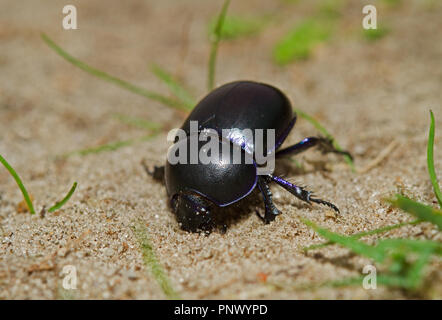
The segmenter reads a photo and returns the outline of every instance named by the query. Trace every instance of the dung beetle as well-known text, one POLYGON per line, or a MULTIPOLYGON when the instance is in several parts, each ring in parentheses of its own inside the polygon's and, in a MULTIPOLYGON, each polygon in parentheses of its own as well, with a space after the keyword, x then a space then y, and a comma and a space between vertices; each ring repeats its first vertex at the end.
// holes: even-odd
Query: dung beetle
MULTIPOLYGON (((213 163, 205 164, 198 162, 194 164, 184 163, 172 164, 167 160, 165 166, 155 167, 151 174, 155 179, 164 181, 172 209, 182 229, 193 232, 210 231, 214 225, 212 210, 216 207, 226 207, 248 196, 257 186, 262 194, 265 207, 264 222, 269 224, 280 212, 273 203, 269 183, 274 182, 304 202, 326 205, 338 212, 338 208, 332 203, 313 197, 311 192, 278 176, 271 174, 258 175, 254 151, 254 140, 247 136, 238 136, 238 131, 246 129, 273 129, 275 142, 273 147, 263 146, 264 153, 274 153, 275 159, 298 154, 317 145, 324 153, 332 152, 351 156, 348 152, 335 149, 329 139, 321 137, 309 137, 291 146, 279 149, 297 121, 289 99, 280 90, 270 85, 249 81, 235 81, 221 86, 212 91, 199 102, 185 121, 181 128, 186 134, 184 139, 175 139, 174 144, 183 144, 188 145, 192 134, 190 128, 191 121, 198 121, 200 134, 209 128, 221 133, 219 145, 228 144, 232 145, 231 152, 240 150, 242 161, 238 164, 232 163, 232 154, 227 155, 230 161, 224 161, 222 155, 213 163)), ((198 141, 198 151, 203 147, 202 141, 198 141)))

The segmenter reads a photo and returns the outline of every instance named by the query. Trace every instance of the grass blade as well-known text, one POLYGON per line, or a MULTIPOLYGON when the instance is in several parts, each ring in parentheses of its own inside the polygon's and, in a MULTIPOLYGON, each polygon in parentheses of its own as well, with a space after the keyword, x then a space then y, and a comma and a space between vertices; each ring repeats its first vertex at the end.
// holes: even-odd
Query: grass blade
POLYGON ((49 212, 53 212, 61 208, 71 197, 75 191, 77 186, 77 182, 74 182, 73 186, 71 188, 67 194, 62 200, 58 202, 47 211, 49 212))
POLYGON ((16 172, 8 162, 0 155, 0 161, 9 172, 15 180, 23 195, 24 199, 31 214, 35 214, 35 210, 33 206, 32 201, 27 191, 22 182, 22 181, 16 172))
POLYGON ((158 93, 150 91, 108 74, 108 73, 92 67, 81 61, 75 58, 69 54, 60 47, 44 33, 42 33, 41 36, 48 46, 52 49, 59 55, 70 63, 88 73, 108 82, 112 83, 122 88, 134 93, 145 97, 163 104, 170 107, 183 110, 187 110, 187 107, 178 101, 176 101, 158 93))
MULTIPOLYGON (((402 227, 408 225, 413 225, 419 223, 423 221, 419 220, 414 220, 410 222, 406 222, 393 225, 387 226, 372 230, 368 231, 361 232, 350 236, 350 238, 355 239, 359 239, 365 236, 369 236, 386 232, 402 227)), ((317 244, 313 245, 303 248, 304 251, 307 251, 322 248, 335 243, 331 242, 324 242, 326 243, 317 244)))
POLYGON ((216 60, 219 43, 222 37, 222 30, 227 10, 231 0, 226 0, 223 5, 222 9, 218 17, 214 31, 211 41, 212 42, 211 47, 209 59, 208 74, 208 90, 210 91, 214 88, 215 76, 216 60))
POLYGON ((182 104, 185 105, 188 110, 192 110, 195 105, 195 102, 193 97, 183 86, 173 79, 172 75, 165 70, 159 66, 154 63, 151 67, 151 71, 161 80, 166 83, 166 84, 182 104))
POLYGON ((372 259, 378 262, 382 262, 385 257, 385 252, 375 247, 366 244, 362 242, 347 236, 340 235, 332 232, 326 229, 318 227, 317 225, 310 221, 305 219, 301 219, 303 223, 310 227, 314 230, 320 235, 328 240, 333 243, 335 243, 348 248, 354 252, 372 259))
POLYGON ((427 164, 431 182, 433 186, 434 192, 437 199, 440 207, 442 208, 442 195, 439 186, 437 177, 435 172, 434 163, 434 157, 433 153, 434 147, 435 125, 435 122, 433 113, 430 109, 430 113, 431 121, 428 141, 427 156, 427 164))
POLYGON ((438 226, 439 230, 442 230, 442 211, 435 209, 431 207, 412 200, 408 198, 398 194, 392 199, 386 199, 386 201, 391 203, 392 205, 401 209, 417 217, 418 219, 430 222, 438 226))
MULTIPOLYGON (((301 117, 305 119, 310 122, 313 126, 327 138, 332 140, 333 141, 333 145, 336 150, 343 151, 343 150, 336 140, 333 137, 327 130, 327 129, 320 124, 317 120, 310 115, 298 109, 294 109, 295 112, 301 117)), ((356 171, 353 160, 348 155, 344 155, 345 160, 351 168, 353 172, 357 172, 356 171)))
POLYGON ((143 129, 155 131, 157 131, 161 129, 161 124, 143 119, 142 118, 132 117, 122 114, 114 114, 113 117, 118 120, 125 124, 143 129))
POLYGON ((394 250, 398 252, 402 251, 405 252, 411 252, 422 253, 425 251, 429 251, 436 254, 441 255, 442 253, 442 243, 437 241, 429 240, 424 240, 404 238, 394 238, 392 239, 385 239, 381 240, 377 243, 378 248, 382 248, 384 250, 394 250))
POLYGON ((146 141, 156 136, 158 134, 153 132, 153 134, 141 137, 141 138, 118 141, 113 142, 106 144, 101 145, 94 147, 87 148, 80 150, 69 152, 61 156, 61 157, 65 158, 77 155, 82 156, 104 152, 117 150, 123 147, 131 145, 138 142, 146 141))
POLYGON ((330 23, 325 23, 316 19, 308 19, 297 26, 284 36, 277 44, 274 49, 273 57, 275 62, 279 65, 284 66, 296 60, 303 60, 308 59, 316 46, 320 43, 328 39, 331 33, 331 27, 330 23))
MULTIPOLYGON (((252 36, 258 34, 268 23, 270 19, 270 16, 262 17, 248 17, 232 16, 226 15, 221 32, 221 40, 233 40, 238 38, 252 36)), ((209 35, 214 35, 217 21, 216 20, 209 23, 209 35)))
POLYGON ((138 223, 133 229, 141 248, 144 263, 150 270, 152 274, 157 281, 167 298, 172 299, 179 299, 179 295, 175 291, 171 285, 169 280, 167 276, 155 254, 154 249, 150 241, 149 236, 146 229, 142 224, 143 223, 138 223))

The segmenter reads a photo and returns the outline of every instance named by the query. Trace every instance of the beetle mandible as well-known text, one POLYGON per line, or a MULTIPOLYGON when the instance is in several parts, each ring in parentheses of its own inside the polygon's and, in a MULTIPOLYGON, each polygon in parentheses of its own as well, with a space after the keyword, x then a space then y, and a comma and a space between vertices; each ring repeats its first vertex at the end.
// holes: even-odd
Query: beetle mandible
MULTIPOLYGON (((186 132, 186 137, 174 143, 190 144, 190 121, 198 121, 201 130, 213 129, 220 133, 223 128, 219 144, 231 144, 232 150, 240 148, 242 160, 251 156, 252 164, 243 161, 239 164, 223 162, 221 154, 218 162, 206 164, 172 164, 167 161, 165 166, 155 167, 152 176, 157 180, 164 181, 172 209, 182 229, 190 231, 211 231, 214 223, 210 208, 219 207, 226 207, 246 197, 258 186, 265 206, 264 223, 270 223, 280 212, 273 203, 269 183, 274 182, 304 202, 326 205, 338 212, 338 208, 330 202, 312 196, 311 192, 280 177, 272 174, 257 175, 257 165, 254 159, 254 141, 248 137, 234 138, 232 134, 244 129, 273 129, 275 133, 275 144, 272 150, 264 148, 264 152, 274 153, 276 159, 301 153, 312 147, 319 146, 324 153, 331 152, 351 156, 347 151, 341 151, 334 148, 330 139, 319 137, 309 137, 291 146, 279 149, 296 123, 296 116, 286 95, 271 85, 249 81, 235 81, 221 86, 212 91, 199 102, 180 128, 186 132)), ((198 151, 203 146, 203 142, 198 142, 198 151)))

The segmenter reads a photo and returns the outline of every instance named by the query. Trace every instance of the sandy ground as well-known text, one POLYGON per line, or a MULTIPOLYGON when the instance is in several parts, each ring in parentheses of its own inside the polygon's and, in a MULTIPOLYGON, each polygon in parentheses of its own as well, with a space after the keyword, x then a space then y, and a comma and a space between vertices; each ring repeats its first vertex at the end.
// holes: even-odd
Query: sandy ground
MULTIPOLYGON (((362 286, 311 290, 288 288, 274 290, 262 281, 290 284, 304 284, 356 276, 369 261, 349 253, 346 249, 331 247, 306 254, 300 249, 323 240, 299 221, 302 216, 337 232, 349 234, 411 220, 410 216, 397 210, 389 210, 382 198, 399 191, 426 203, 435 203, 426 168, 426 142, 429 123, 429 107, 436 113, 436 136, 442 135, 442 6, 435 0, 431 8, 420 1, 404 1, 399 7, 381 9, 379 17, 392 31, 378 42, 367 42, 360 37, 361 7, 363 2, 353 1, 345 10, 336 33, 330 41, 316 50, 311 60, 281 68, 271 63, 271 50, 276 40, 295 23, 313 12, 312 4, 291 5, 277 1, 233 1, 229 12, 256 15, 271 13, 279 15, 260 35, 242 40, 223 43, 219 52, 217 84, 239 79, 251 79, 270 83, 285 91, 295 106, 315 115, 335 136, 340 144, 354 153, 358 168, 367 164, 395 139, 399 144, 380 165, 363 174, 352 173, 340 158, 311 151, 298 158, 306 165, 303 172, 290 163, 284 166, 288 177, 338 205, 343 215, 334 218, 325 207, 304 205, 280 188, 272 187, 276 204, 283 213, 272 224, 264 225, 251 208, 228 228, 227 233, 214 232, 208 236, 182 232, 167 205, 165 188, 147 177, 140 163, 144 159, 153 166, 163 164, 168 146, 165 131, 153 139, 113 151, 59 160, 58 155, 108 142, 141 137, 146 132, 115 120, 112 115, 122 113, 162 123, 168 128, 180 126, 184 115, 94 78, 67 63, 48 48, 40 38, 40 32, 45 32, 70 53, 92 65, 147 88, 167 93, 167 89, 148 71, 148 64, 155 62, 170 70, 187 84, 200 99, 206 92, 206 62, 208 57, 207 22, 219 11, 220 1, 109 1, 103 2, 69 1, 78 7, 79 30, 65 32, 61 26, 63 4, 55 1, 26 1, 0 0, 0 152, 18 171, 32 195, 37 211, 61 198, 75 180, 80 185, 71 200, 62 210, 44 217, 17 212, 22 196, 6 170, 0 169, 0 299, 56 299, 69 298, 90 299, 162 299, 165 295, 143 260, 138 241, 131 227, 142 220, 157 255, 174 288, 182 298, 352 299, 421 298, 397 289, 364 290, 362 286), (78 274, 77 290, 62 290, 63 268, 67 265, 75 266, 78 274)), ((441 234, 433 226, 422 224, 388 232, 382 236, 441 239, 441 234)), ((424 297, 442 298, 442 275, 440 264, 433 264, 428 270, 429 278, 424 297)), ((294 142, 317 131, 302 118, 286 143, 294 142)), ((442 148, 436 146, 435 161, 438 175, 442 176, 442 148)))

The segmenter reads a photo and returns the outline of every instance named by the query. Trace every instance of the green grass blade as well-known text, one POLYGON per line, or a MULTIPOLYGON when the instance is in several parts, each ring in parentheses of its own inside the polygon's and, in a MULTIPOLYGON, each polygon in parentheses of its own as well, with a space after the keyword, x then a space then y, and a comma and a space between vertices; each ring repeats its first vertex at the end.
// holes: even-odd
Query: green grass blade
POLYGON ((167 106, 174 108, 184 110, 188 108, 181 103, 158 93, 150 91, 132 84, 116 77, 112 76, 105 72, 98 69, 94 68, 79 60, 75 58, 69 54, 60 47, 44 33, 41 36, 48 46, 52 49, 59 55, 70 63, 88 73, 108 82, 112 83, 118 86, 131 92, 161 103, 167 106))
POLYGON ((273 54, 274 61, 279 65, 284 66, 296 60, 304 60, 309 58, 316 45, 328 39, 331 33, 331 27, 330 22, 326 23, 317 19, 308 19, 303 22, 287 33, 275 46, 273 54))
POLYGON ((148 233, 146 229, 142 224, 143 223, 138 223, 133 229, 139 243, 143 257, 143 260, 145 264, 150 270, 152 274, 157 281, 167 298, 172 299, 179 299, 179 295, 175 291, 171 285, 169 280, 167 276, 155 254, 154 249, 150 241, 148 233))
MULTIPOLYGON (((254 35, 260 32, 265 26, 269 21, 269 17, 243 17, 226 15, 221 33, 221 40, 231 40, 236 39, 241 37, 245 37, 254 35)), ((214 20, 210 23, 209 28, 209 35, 211 36, 215 34, 216 25, 217 21, 214 20)))
POLYGON ((86 155, 93 154, 110 151, 114 151, 126 146, 128 146, 134 143, 136 139, 130 139, 128 140, 118 141, 105 144, 94 147, 87 148, 75 151, 70 152, 64 155, 67 157, 75 155, 85 156, 86 155))
POLYGON ((413 264, 407 274, 408 286, 411 289, 415 289, 419 287, 422 282, 424 274, 424 272, 423 272, 425 268, 429 263, 432 257, 432 251, 430 250, 424 250, 426 251, 421 251, 417 260, 413 264))
POLYGON ((188 110, 192 110, 196 103, 192 95, 180 84, 174 79, 172 75, 165 70, 159 66, 155 64, 151 65, 151 70, 154 74, 157 77, 165 83, 176 97, 188 110))
POLYGON ((76 155, 83 156, 91 154, 95 154, 103 152, 114 151, 119 149, 139 142, 146 141, 156 136, 159 133, 152 133, 154 134, 147 135, 140 138, 117 141, 101 145, 94 147, 87 148, 80 150, 69 152, 61 156, 65 158, 76 155))
POLYGON ((428 240, 402 239, 387 239, 379 241, 377 247, 381 250, 388 251, 394 262, 391 264, 389 269, 392 275, 397 275, 396 279, 397 283, 396 286, 400 286, 411 290, 418 288, 422 282, 424 268, 428 265, 433 254, 438 254, 439 256, 442 252, 442 245, 440 242, 428 240), (413 252, 417 256, 414 261, 410 264, 407 257, 411 257, 413 252))
POLYGON ((378 241, 377 247, 386 250, 394 251, 398 252, 402 251, 403 252, 413 252, 420 253, 428 251, 441 255, 442 253, 442 243, 437 241, 402 238, 396 238, 394 239, 385 239, 378 241))
POLYGON ((332 232, 326 229, 319 227, 311 221, 305 219, 301 219, 303 223, 310 227, 314 230, 320 235, 328 240, 333 243, 335 243, 348 248, 354 252, 372 259, 378 262, 382 262, 385 257, 385 252, 375 247, 371 246, 352 238, 348 236, 343 236, 332 232))
MULTIPOLYGON (((387 232, 396 229, 400 228, 407 225, 413 225, 419 223, 423 221, 419 220, 414 220, 410 222, 406 222, 380 228, 368 231, 366 231, 354 234, 350 236, 350 238, 355 239, 359 239, 365 236, 369 236, 373 235, 387 232)), ((317 244, 313 245, 303 248, 304 251, 307 251, 321 248, 334 244, 331 242, 324 242, 326 243, 317 244)))
POLYGON ((222 37, 222 30, 227 10, 231 0, 226 0, 223 5, 222 9, 218 17, 214 31, 211 41, 211 46, 209 59, 208 72, 208 90, 210 91, 214 88, 215 78, 216 61, 218 48, 220 42, 222 37))
POLYGON ((398 194, 394 198, 385 200, 389 202, 394 206, 399 208, 417 217, 418 219, 430 222, 438 226, 439 230, 442 230, 442 211, 436 209, 431 207, 412 200, 408 198, 398 194))
POLYGON ((122 114, 114 114, 113 117, 121 122, 126 124, 132 126, 147 130, 155 131, 155 132, 161 129, 161 124, 143 119, 142 118, 132 117, 122 114))
POLYGON ((434 166, 434 156, 433 152, 434 148, 435 124, 435 121, 434 116, 432 111, 430 109, 430 113, 431 121, 428 141, 427 156, 427 164, 431 182, 433 186, 434 192, 437 199, 440 207, 442 208, 442 196, 438 182, 434 166))
MULTIPOLYGON (((310 122, 313 126, 327 138, 332 140, 333 145, 336 150, 343 151, 342 147, 339 144, 328 131, 325 127, 320 124, 315 118, 308 114, 298 109, 294 109, 295 112, 301 117, 305 119, 310 122)), ((344 155, 345 160, 351 168, 354 173, 356 171, 353 160, 348 155, 344 155)))
POLYGON ((75 191, 77 186, 77 182, 73 182, 75 183, 73 185, 67 194, 62 200, 58 202, 47 211, 49 212, 53 212, 60 209, 71 197, 75 191))
POLYGON ((22 181, 16 172, 8 162, 0 155, 0 161, 9 172, 15 180, 23 195, 24 199, 31 214, 35 214, 35 210, 33 206, 32 201, 27 191, 22 182, 22 181))

